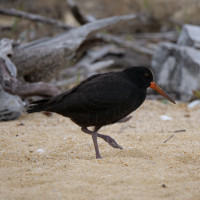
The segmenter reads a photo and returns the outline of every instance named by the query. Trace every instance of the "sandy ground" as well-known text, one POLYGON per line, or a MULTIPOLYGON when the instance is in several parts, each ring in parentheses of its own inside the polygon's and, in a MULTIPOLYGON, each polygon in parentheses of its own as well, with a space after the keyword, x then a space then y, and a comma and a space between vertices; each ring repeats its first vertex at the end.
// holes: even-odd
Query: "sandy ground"
POLYGON ((174 105, 156 101, 147 100, 142 107, 132 114, 133 118, 125 123, 120 123, 102 128, 99 133, 107 134, 116 139, 119 144, 123 146, 123 150, 114 149, 99 138, 100 151, 103 159, 96 160, 91 136, 81 132, 80 128, 67 119, 55 114, 50 117, 40 114, 25 115, 18 120, 10 122, 0 122, 0 199, 4 200, 11 199, 72 199, 76 200, 83 199, 92 200, 119 199, 123 200, 134 199, 138 200, 147 199, 172 199, 177 200, 189 199, 200 200, 200 130, 199 126, 200 112, 200 106, 190 109, 188 109, 186 104, 180 103, 174 105), (164 121, 160 119, 160 115, 166 115, 172 118, 172 120, 164 121), (44 149, 43 153, 36 152, 39 149, 44 149), (164 141, 173 135, 173 137, 164 143, 164 141))

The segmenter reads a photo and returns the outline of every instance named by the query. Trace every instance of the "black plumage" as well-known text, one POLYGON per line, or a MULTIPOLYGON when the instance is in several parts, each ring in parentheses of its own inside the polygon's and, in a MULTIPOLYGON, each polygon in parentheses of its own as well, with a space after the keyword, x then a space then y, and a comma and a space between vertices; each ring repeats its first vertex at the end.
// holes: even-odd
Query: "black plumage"
MULTIPOLYGON (((101 158, 98 147, 97 140, 97 136, 103 139, 115 148, 121 148, 114 139, 109 136, 99 134, 98 131, 102 126, 115 123, 137 109, 144 101, 146 97, 146 92, 148 87, 156 87, 160 89, 153 81, 153 76, 150 70, 145 67, 132 67, 119 72, 113 72, 94 75, 83 81, 72 89, 54 97, 37 101, 31 103, 27 110, 28 113, 47 111, 54 112, 69 118, 75 123, 81 127, 83 132, 92 135, 96 153, 96 158, 101 158), (86 128, 92 126, 95 127, 93 132, 86 128)), ((174 103, 174 102, 166 93, 162 93, 156 89, 160 93, 174 103)))

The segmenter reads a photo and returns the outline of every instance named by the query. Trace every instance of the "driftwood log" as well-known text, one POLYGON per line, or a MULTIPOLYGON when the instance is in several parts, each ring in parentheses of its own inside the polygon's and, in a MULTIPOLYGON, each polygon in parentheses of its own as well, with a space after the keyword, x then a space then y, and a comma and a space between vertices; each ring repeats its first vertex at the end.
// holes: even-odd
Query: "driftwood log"
POLYGON ((10 59, 11 56, 12 58, 13 52, 13 46, 17 45, 15 44, 13 40, 6 39, 2 39, 0 42, 0 121, 4 121, 16 119, 17 118, 23 113, 24 109, 24 104, 21 98, 19 97, 24 97, 36 95, 47 96, 51 96, 55 95, 59 93, 59 91, 56 87, 51 85, 47 83, 39 82, 41 83, 27 83, 17 79, 17 71, 15 66, 10 59))
MULTIPOLYGON (((111 34, 103 33, 99 33, 95 35, 96 40, 97 39, 104 42, 104 46, 99 49, 93 48, 75 65, 69 69, 62 71, 62 74, 65 76, 70 73, 73 77, 76 76, 76 73, 72 73, 72 71, 77 72, 77 69, 85 78, 86 76, 84 74, 90 75, 94 73, 98 73, 107 72, 107 71, 120 69, 135 65, 141 65, 149 66, 151 62, 152 56, 155 50, 155 45, 150 47, 148 44, 148 46, 144 45, 144 42, 139 42, 142 40, 136 41, 138 40, 131 41, 126 40, 121 37, 115 36, 111 34), (111 44, 113 45, 106 45, 111 44)), ((75 1, 71 0, 66 0, 69 8, 72 14, 79 24, 81 25, 92 22, 98 20, 91 16, 87 16, 83 14, 78 6, 75 1)), ((143 14, 138 14, 137 20, 133 20, 128 23, 132 26, 139 23, 141 27, 146 25, 152 23, 151 19, 147 17, 143 14)), ((62 84, 69 83, 73 82, 74 78, 70 78, 72 79, 66 81, 62 81, 62 84)), ((146 41, 143 38, 142 41, 146 41)))
POLYGON ((39 40, 26 44, 18 46, 13 49, 13 53, 12 60, 15 64, 17 68, 18 75, 24 77, 28 81, 33 82, 50 80, 53 76, 63 68, 70 66, 77 62, 80 58, 83 53, 92 45, 94 45, 94 41, 99 41, 98 39, 92 40, 92 37, 98 32, 120 23, 124 23, 128 21, 137 19, 137 16, 133 15, 127 15, 123 16, 117 16, 99 20, 93 22, 71 30, 66 33, 53 37, 39 40))
MULTIPOLYGON (((154 54, 154 50, 152 50, 143 46, 143 45, 136 44, 132 42, 124 40, 116 36, 114 36, 110 34, 104 34, 98 33, 95 37, 108 43, 113 43, 123 48, 130 50, 134 53, 138 53, 148 57, 149 55, 150 57, 154 54)), ((95 19, 93 17, 91 21, 90 18, 84 15, 83 14, 80 10, 77 4, 72 0, 67 0, 67 3, 71 11, 71 12, 79 24, 81 25, 92 22, 97 19, 95 19)), ((134 21, 140 21, 138 22, 142 25, 145 25, 149 23, 150 20, 145 16, 141 14, 137 15, 137 20, 134 21)), ((162 37, 162 34, 159 34, 160 37, 162 37)), ((172 37, 175 36, 171 34, 170 36, 172 37)), ((155 39, 153 36, 149 38, 152 39, 152 37, 155 39)), ((148 38, 148 34, 146 37, 148 38)), ((167 37, 166 35, 165 38, 167 37)))
POLYGON ((17 73, 16 69, 12 62, 10 61, 8 56, 12 55, 12 46, 13 42, 12 40, 4 39, 5 40, 1 40, 0 45, 0 91, 0 121, 9 120, 15 119, 19 117, 23 111, 23 103, 19 97, 17 96, 12 95, 8 93, 4 90, 3 85, 6 85, 6 82, 4 82, 8 80, 4 76, 4 74, 1 68, 3 63, 4 66, 6 65, 6 70, 11 76, 16 77, 17 73), (3 79, 4 77, 6 79, 3 81, 3 79))
POLYGON ((22 96, 20 97, 39 96, 52 96, 57 94, 61 92, 56 88, 47 83, 41 82, 34 83, 30 83, 19 81, 16 77, 11 74, 6 65, 6 61, 2 58, 0 56, 0 83, 4 90, 9 93, 15 95, 22 96))
MULTIPOLYGON (((55 73, 61 70, 59 67, 64 65, 67 67, 71 66, 78 61, 81 56, 89 49, 90 45, 94 46, 95 42, 101 41, 105 43, 113 43, 118 46, 132 52, 134 60, 133 65, 139 65, 150 64, 152 56, 155 51, 155 44, 153 47, 148 45, 148 47, 143 44, 136 42, 138 41, 131 42, 112 35, 106 34, 99 34, 95 36, 94 32, 89 28, 88 31, 91 32, 89 38, 93 35, 94 37, 92 40, 88 38, 87 33, 76 35, 77 33, 82 31, 82 27, 72 30, 68 33, 52 38, 47 38, 40 40, 24 45, 15 48, 14 51, 13 60, 16 65, 18 69, 19 76, 23 76, 26 81, 34 82, 43 80, 48 81, 54 76, 55 78, 56 74, 55 73), (73 39, 74 35, 84 38, 84 39, 71 48, 65 47, 65 45, 72 45, 69 36, 73 39), (63 59, 64 55, 68 58, 63 59), (35 64, 35 60, 37 60, 37 64, 35 64), (25 55, 30 54, 30 57, 25 55), (51 48, 53 44, 54 48, 51 48), (66 64, 66 59, 68 61, 66 64)), ((14 9, 8 9, 0 8, 0 13, 3 14, 10 15, 38 22, 46 23, 58 27, 69 30, 73 28, 57 20, 49 19, 39 15, 32 14, 25 12, 18 11, 14 9)), ((88 27, 94 26, 91 22, 98 26, 99 21, 94 18, 88 17, 83 15, 76 3, 72 0, 67 0, 67 3, 72 13, 77 20, 81 25, 89 23, 88 27)), ((148 18, 142 14, 138 14, 140 15, 135 16, 134 20, 129 20, 133 25, 134 22, 139 23, 143 26, 153 22, 148 18)), ((127 60, 131 60, 124 56, 124 60, 121 58, 122 63, 127 60)), ((111 24, 107 26, 105 22, 106 28, 112 28, 111 24)), ((104 28, 99 27, 99 30, 104 29, 104 28)), ((115 62, 119 62, 118 58, 115 62)), ((110 65, 110 61, 106 63, 110 65)), ((115 26, 118 24, 114 22, 115 26)), ((120 63, 115 63, 118 65, 120 63)))
POLYGON ((40 96, 51 96, 55 95, 59 93, 59 90, 53 86, 47 83, 42 82, 34 83, 27 83, 23 81, 18 80, 17 77, 17 71, 15 66, 11 60, 10 61, 10 56, 11 58, 13 54, 13 50, 14 42, 13 40, 6 39, 2 39, 0 42, 0 83, 3 89, 7 92, 13 95, 17 95, 22 97, 42 95, 40 96))

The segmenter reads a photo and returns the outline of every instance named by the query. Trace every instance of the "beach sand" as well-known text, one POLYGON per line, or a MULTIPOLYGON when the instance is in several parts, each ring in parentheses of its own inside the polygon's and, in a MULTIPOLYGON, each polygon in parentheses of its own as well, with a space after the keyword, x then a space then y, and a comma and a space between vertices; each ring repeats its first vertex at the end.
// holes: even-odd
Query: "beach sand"
POLYGON ((36 113, 29 115, 25 114, 19 119, 12 122, 0 122, 0 200, 16 199, 35 200, 43 199, 96 200, 128 200, 132 199, 137 200, 161 199, 178 200, 192 199, 196 200, 200 200, 200 105, 190 109, 187 108, 187 104, 181 103, 174 104, 151 100, 146 100, 144 104, 136 111, 131 114, 133 118, 126 122, 103 127, 100 131, 100 133, 109 135, 115 139, 124 150, 114 149, 104 141, 102 139, 98 139, 100 151, 103 159, 95 160, 95 153, 91 136, 82 132, 79 127, 68 119, 55 114, 49 117, 41 113, 36 113), (171 116, 171 120, 162 120, 161 115, 171 116))

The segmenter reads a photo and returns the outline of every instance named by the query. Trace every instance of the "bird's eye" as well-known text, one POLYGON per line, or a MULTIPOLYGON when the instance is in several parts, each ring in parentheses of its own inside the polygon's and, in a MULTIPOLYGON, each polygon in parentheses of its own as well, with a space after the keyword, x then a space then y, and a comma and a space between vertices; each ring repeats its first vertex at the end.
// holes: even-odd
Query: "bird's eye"
POLYGON ((150 74, 149 76, 149 73, 145 73, 144 76, 145 78, 149 78, 150 74))

